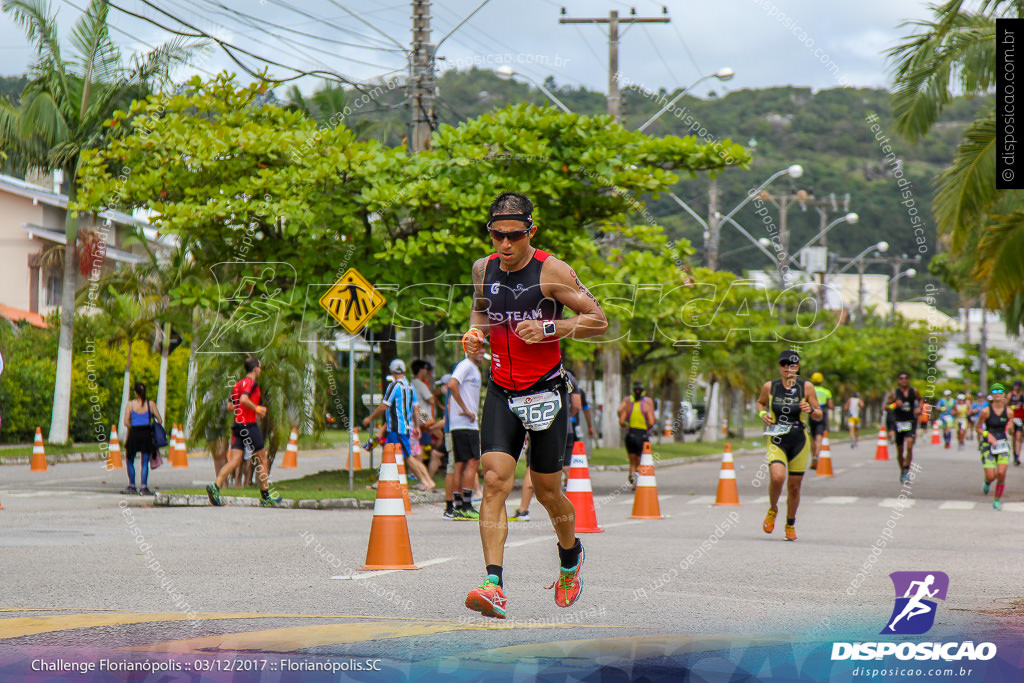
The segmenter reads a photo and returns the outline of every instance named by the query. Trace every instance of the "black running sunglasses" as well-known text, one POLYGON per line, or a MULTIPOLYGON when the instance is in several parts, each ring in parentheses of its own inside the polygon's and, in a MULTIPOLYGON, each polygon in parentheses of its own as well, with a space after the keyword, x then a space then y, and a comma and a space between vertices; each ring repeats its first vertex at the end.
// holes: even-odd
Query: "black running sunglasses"
POLYGON ((507 238, 511 242, 518 242, 525 238, 529 235, 531 228, 528 228, 520 230, 504 231, 493 228, 487 228, 489 234, 494 241, 500 242, 507 238))

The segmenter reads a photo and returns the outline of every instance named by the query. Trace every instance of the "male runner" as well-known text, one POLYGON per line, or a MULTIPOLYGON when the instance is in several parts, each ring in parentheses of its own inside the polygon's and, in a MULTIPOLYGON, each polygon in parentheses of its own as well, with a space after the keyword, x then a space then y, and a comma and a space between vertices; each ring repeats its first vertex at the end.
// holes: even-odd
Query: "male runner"
POLYGON ((943 397, 939 399, 936 405, 937 411, 937 419, 941 422, 943 433, 944 448, 947 449, 951 448, 952 436, 952 429, 955 419, 953 415, 955 404, 951 390, 948 389, 943 391, 943 397))
POLYGON ((476 261, 472 270, 475 293, 469 331, 463 337, 464 350, 470 355, 479 353, 486 338, 491 342, 491 373, 481 420, 481 446, 485 485, 480 511, 480 532, 487 575, 482 585, 468 593, 465 606, 488 617, 505 618, 507 605, 502 570, 504 544, 507 536, 506 500, 513 487, 516 464, 528 430, 532 449, 529 467, 537 499, 547 511, 556 531, 561 573, 553 585, 556 605, 565 608, 574 603, 583 588, 579 574, 584 560, 583 548, 575 535, 574 507, 560 488, 563 454, 568 431, 568 395, 561 359, 559 339, 597 337, 607 329, 607 319, 595 297, 584 286, 569 265, 530 245, 539 228, 533 222, 533 205, 527 197, 516 193, 503 193, 490 205, 487 226, 496 253, 476 261), (569 319, 561 319, 563 305, 579 314, 569 319))
POLYGON ((1021 380, 1015 380, 1010 393, 1007 398, 1008 405, 1012 412, 1011 417, 1014 427, 1013 449, 1014 459, 1014 465, 1017 466, 1021 465, 1020 456, 1021 447, 1024 434, 1024 392, 1021 380))
POLYGON ((228 461, 218 473, 214 483, 207 485, 206 489, 212 506, 223 506, 220 494, 220 490, 227 478, 241 463, 243 455, 247 449, 254 454, 254 458, 258 460, 257 471, 261 497, 260 504, 266 507, 275 507, 283 500, 279 497, 270 497, 268 480, 269 462, 262 434, 256 420, 267 413, 266 407, 259 405, 261 391, 257 381, 262 371, 261 363, 256 357, 250 356, 245 359, 244 364, 246 375, 234 385, 231 396, 235 415, 232 431, 228 461))
POLYGON ((635 491, 639 465, 644 443, 649 440, 649 432, 656 422, 653 400, 643 396, 644 388, 641 382, 635 380, 632 387, 632 397, 625 397, 619 407, 618 416, 621 427, 627 430, 625 438, 625 445, 629 462, 629 473, 628 482, 635 491))
POLYGON ((820 406, 823 413, 821 420, 816 420, 812 417, 808 417, 811 437, 811 462, 810 469, 816 470, 824 434, 828 429, 829 411, 834 408, 833 393, 823 385, 824 377, 820 372, 814 372, 811 377, 811 381, 820 406))
POLYGON ((845 408, 848 418, 848 423, 851 442, 849 447, 856 448, 859 440, 859 428, 861 421, 861 413, 864 408, 864 401, 860 397, 859 392, 854 392, 852 396, 846 402, 845 408))
POLYGON ((916 431, 916 418, 921 413, 920 396, 909 383, 909 373, 904 371, 898 374, 896 387, 892 393, 888 405, 896 433, 895 440, 897 451, 897 461, 901 471, 900 480, 901 484, 908 479, 913 457, 913 447, 916 431))

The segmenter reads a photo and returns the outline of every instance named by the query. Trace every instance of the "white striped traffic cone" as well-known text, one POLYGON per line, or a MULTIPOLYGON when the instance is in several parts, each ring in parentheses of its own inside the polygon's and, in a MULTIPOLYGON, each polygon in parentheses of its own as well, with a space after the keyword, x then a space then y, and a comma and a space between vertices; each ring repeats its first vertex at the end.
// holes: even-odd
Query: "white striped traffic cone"
POLYGON ((365 563, 361 570, 419 569, 414 563, 409 533, 395 453, 393 444, 391 448, 385 447, 376 493, 373 518, 365 563))
POLYGON ((575 507, 575 533, 600 533, 605 531, 598 526, 595 506, 584 443, 580 441, 575 441, 566 490, 566 496, 575 507))
POLYGON ((715 506, 739 506, 738 490, 737 485, 733 457, 730 443, 726 443, 725 446, 716 497, 715 506))
POLYGON ((654 470, 653 456, 650 443, 645 441, 642 451, 631 518, 636 519, 664 519, 661 515, 654 470))

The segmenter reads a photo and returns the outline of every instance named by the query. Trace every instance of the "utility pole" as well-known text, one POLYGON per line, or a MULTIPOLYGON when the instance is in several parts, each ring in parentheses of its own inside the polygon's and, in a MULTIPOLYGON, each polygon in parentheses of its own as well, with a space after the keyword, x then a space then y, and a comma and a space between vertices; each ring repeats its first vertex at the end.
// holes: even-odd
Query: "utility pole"
MULTIPOLYGON (((412 0, 412 50, 410 54, 409 105, 411 109, 410 128, 408 139, 409 153, 414 154, 428 149, 432 131, 436 127, 435 104, 435 60, 436 46, 431 43, 431 0, 412 0)), ((435 359, 434 337, 437 329, 432 323, 413 329, 413 357, 427 360, 433 363, 435 359)))
MULTIPOLYGON (((603 435, 602 447, 614 447, 618 445, 620 432, 616 408, 622 395, 621 354, 617 344, 622 330, 618 320, 613 318, 609 322, 607 337, 602 353, 604 396, 601 430, 603 435)), ((650 23, 667 23, 671 20, 668 16, 650 18, 633 16, 620 18, 617 10, 612 10, 607 18, 600 17, 590 18, 568 18, 563 16, 559 20, 559 24, 580 24, 584 23, 609 24, 609 89, 607 99, 607 111, 617 123, 621 122, 621 100, 619 86, 618 50, 620 37, 619 24, 650 23)), ((610 249, 616 246, 614 241, 608 245, 610 249)))
POLYGON ((410 55, 409 102, 411 109, 411 128, 408 140, 410 153, 415 153, 425 150, 429 145, 429 140, 436 121, 434 109, 435 86, 434 69, 435 46, 430 43, 431 27, 431 0, 412 0, 412 50, 410 55))

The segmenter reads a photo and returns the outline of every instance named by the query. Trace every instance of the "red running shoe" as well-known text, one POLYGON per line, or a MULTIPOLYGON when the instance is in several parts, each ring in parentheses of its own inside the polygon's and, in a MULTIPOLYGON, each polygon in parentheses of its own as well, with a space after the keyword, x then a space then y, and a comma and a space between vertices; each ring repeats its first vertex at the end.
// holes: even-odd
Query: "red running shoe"
POLYGON ((580 555, 578 561, 572 569, 560 568, 560 576, 549 588, 555 588, 555 603, 560 607, 569 607, 577 600, 582 591, 583 584, 579 575, 584 561, 585 553, 581 545, 580 555))
POLYGON ((479 612, 484 616, 502 619, 506 618, 507 599, 502 589, 498 584, 498 577, 494 575, 489 575, 481 586, 470 591, 465 602, 467 608, 479 612))

